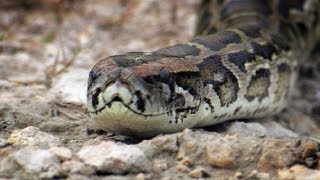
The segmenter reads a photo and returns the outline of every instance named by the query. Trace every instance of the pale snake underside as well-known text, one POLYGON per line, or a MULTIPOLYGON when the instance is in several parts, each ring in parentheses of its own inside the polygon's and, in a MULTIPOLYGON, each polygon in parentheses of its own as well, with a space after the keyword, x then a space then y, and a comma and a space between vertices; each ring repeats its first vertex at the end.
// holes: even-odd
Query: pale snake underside
POLYGON ((243 118, 254 118, 268 116, 278 113, 287 105, 287 101, 294 86, 298 62, 304 61, 320 33, 320 13, 319 0, 218 0, 203 0, 200 8, 196 34, 196 38, 188 42, 168 47, 152 52, 133 52, 121 55, 112 56, 99 61, 91 70, 88 81, 87 104, 89 113, 102 129, 111 132, 129 135, 148 137, 163 133, 171 133, 181 131, 187 128, 208 126, 229 120, 243 118))

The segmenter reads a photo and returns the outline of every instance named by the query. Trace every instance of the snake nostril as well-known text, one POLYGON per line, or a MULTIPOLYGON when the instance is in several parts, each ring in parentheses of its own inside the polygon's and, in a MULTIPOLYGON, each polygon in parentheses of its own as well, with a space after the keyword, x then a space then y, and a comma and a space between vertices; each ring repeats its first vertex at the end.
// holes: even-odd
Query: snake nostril
POLYGON ((119 96, 115 96, 112 100, 112 102, 121 102, 122 100, 119 96))
POLYGON ((99 103, 98 97, 101 92, 101 90, 102 89, 98 88, 94 91, 93 90, 92 97, 92 105, 95 109, 96 107, 99 103))

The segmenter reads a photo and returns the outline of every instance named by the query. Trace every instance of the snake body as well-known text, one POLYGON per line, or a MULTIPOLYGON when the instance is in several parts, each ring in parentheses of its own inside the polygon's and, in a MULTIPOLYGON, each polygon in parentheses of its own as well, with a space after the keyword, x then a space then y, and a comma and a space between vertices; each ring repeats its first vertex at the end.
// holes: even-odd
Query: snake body
POLYGON ((270 1, 258 0, 219 0, 215 1, 203 0, 199 13, 199 19, 196 32, 198 36, 189 42, 183 43, 168 47, 152 52, 133 52, 121 55, 112 56, 99 61, 92 69, 89 75, 87 97, 88 111, 103 130, 121 134, 148 137, 163 133, 171 133, 180 131, 187 128, 208 126, 233 119, 263 117, 278 113, 285 107, 296 80, 297 62, 303 60, 313 43, 311 37, 318 36, 319 24, 319 2, 315 0, 276 0, 270 1))

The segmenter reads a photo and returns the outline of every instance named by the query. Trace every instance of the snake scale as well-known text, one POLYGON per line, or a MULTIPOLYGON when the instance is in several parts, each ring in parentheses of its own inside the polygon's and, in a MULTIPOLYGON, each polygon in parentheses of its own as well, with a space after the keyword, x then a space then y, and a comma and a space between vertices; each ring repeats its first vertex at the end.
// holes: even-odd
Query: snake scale
POLYGON ((89 113, 102 129, 111 132, 128 135, 149 137, 164 133, 174 133, 187 128, 208 126, 229 120, 243 118, 254 118, 268 116, 278 113, 286 106, 295 82, 299 62, 303 61, 319 36, 320 13, 319 0, 203 0, 200 5, 196 32, 197 36, 189 42, 179 44, 151 52, 134 52, 108 57, 98 62, 92 69, 89 75, 87 97, 87 104, 89 113))

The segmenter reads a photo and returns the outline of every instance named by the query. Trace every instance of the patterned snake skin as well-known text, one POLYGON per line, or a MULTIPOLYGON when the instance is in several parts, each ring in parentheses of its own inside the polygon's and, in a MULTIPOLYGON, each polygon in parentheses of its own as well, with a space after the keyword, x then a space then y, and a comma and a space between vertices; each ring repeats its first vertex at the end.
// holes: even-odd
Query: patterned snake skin
POLYGON ((319 0, 203 0, 200 6, 199 17, 196 32, 198 36, 191 41, 164 48, 153 52, 133 52, 121 55, 112 56, 99 61, 91 70, 88 82, 87 101, 88 111, 102 129, 111 132, 129 135, 148 137, 163 133, 171 133, 181 131, 187 128, 207 126, 233 119, 265 117, 280 112, 286 105, 295 81, 298 62, 302 62, 306 59, 320 33, 320 13, 319 0))

